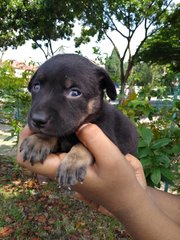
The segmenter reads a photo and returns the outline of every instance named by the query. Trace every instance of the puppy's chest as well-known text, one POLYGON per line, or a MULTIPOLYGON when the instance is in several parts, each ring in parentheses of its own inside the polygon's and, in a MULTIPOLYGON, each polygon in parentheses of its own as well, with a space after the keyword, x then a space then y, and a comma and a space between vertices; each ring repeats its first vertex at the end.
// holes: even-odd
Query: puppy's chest
POLYGON ((64 137, 59 137, 58 139, 58 143, 57 147, 56 152, 69 152, 72 147, 73 146, 79 142, 79 141, 74 133, 73 135, 72 133, 72 135, 64 137))

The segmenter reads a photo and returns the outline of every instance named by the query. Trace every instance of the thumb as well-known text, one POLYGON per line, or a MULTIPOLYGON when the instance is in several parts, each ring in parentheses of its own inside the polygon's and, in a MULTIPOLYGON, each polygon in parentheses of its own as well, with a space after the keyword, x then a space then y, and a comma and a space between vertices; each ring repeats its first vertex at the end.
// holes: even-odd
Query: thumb
POLYGON ((76 134, 79 139, 89 150, 92 153, 96 160, 96 164, 104 166, 108 168, 109 166, 110 158, 115 160, 118 155, 118 159, 121 155, 124 159, 124 157, 120 151, 117 147, 103 132, 97 125, 89 123, 89 124, 84 125, 78 130, 76 134))

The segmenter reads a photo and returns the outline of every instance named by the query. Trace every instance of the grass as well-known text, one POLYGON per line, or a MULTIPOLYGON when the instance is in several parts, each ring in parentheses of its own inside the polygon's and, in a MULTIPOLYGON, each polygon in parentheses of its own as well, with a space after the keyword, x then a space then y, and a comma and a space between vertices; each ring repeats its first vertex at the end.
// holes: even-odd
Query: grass
POLYGON ((0 235, 0 239, 15 240, 86 240, 101 240, 106 239, 110 240, 127 239, 131 239, 118 221, 110 217, 103 215, 87 206, 82 202, 74 198, 73 193, 66 190, 58 188, 57 184, 51 181, 46 185, 40 185, 33 177, 29 177, 25 175, 20 167, 16 165, 14 157, 6 157, 0 156, 0 235))

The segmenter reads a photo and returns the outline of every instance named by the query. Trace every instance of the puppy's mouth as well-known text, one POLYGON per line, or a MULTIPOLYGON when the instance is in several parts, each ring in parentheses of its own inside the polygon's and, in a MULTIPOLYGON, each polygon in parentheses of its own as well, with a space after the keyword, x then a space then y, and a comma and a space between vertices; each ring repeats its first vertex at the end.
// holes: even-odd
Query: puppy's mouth
POLYGON ((48 136, 59 137, 66 137, 76 132, 80 126, 82 126, 84 123, 93 122, 93 120, 97 118, 97 117, 96 113, 92 113, 86 112, 87 113, 78 114, 72 118, 67 119, 63 117, 61 117, 57 114, 53 112, 47 114, 47 111, 31 111, 28 118, 28 122, 30 129, 34 132, 44 134, 48 136))
POLYGON ((46 124, 45 124, 41 122, 36 122, 36 123, 31 119, 29 119, 28 124, 31 130, 32 131, 36 133, 40 133, 48 136, 55 137, 66 137, 70 135, 75 133, 78 129, 81 126, 85 123, 87 123, 87 121, 83 118, 75 124, 76 123, 70 125, 66 124, 59 124, 54 121, 52 122, 46 122, 46 124))

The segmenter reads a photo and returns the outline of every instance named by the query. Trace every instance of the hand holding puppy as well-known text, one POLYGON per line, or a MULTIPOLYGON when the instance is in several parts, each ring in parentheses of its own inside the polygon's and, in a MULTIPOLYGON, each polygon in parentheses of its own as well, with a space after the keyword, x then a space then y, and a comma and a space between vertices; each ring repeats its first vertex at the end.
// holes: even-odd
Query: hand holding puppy
MULTIPOLYGON (((180 222, 179 215, 180 217, 180 198, 171 194, 166 193, 147 187, 143 173, 142 168, 138 166, 135 158, 131 155, 124 156, 120 151, 95 124, 89 124, 77 131, 77 135, 80 140, 90 151, 94 155, 96 162, 88 168, 84 183, 75 185, 73 189, 81 194, 86 199, 93 202, 98 206, 102 206, 110 212, 123 223, 128 231, 134 239, 143 240, 157 240, 162 239, 167 240, 171 239, 178 240, 180 235, 180 230, 179 226, 180 222)), ((56 171, 64 156, 63 154, 51 154, 43 164, 38 163, 33 166, 28 162, 23 162, 21 154, 18 150, 17 160, 20 164, 39 174, 45 175, 53 179, 56 177, 56 171)), ((24 138, 31 134, 29 128, 25 127, 20 138, 20 144, 24 138)))

